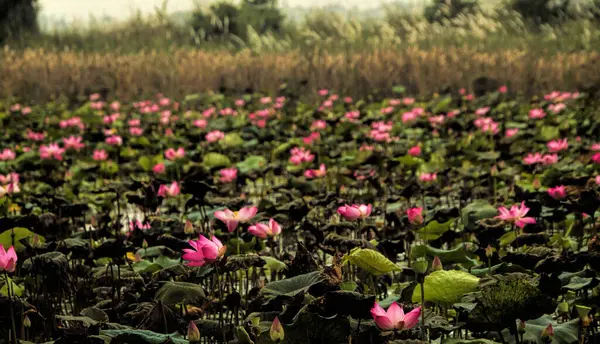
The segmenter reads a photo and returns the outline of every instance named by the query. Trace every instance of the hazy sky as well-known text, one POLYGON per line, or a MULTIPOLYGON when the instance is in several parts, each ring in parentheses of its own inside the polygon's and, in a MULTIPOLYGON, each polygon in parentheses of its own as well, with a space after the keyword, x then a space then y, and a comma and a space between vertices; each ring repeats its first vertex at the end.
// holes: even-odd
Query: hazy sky
MULTIPOLYGON (((43 14, 55 17, 64 17, 70 19, 75 19, 84 20, 88 19, 90 14, 99 17, 106 15, 117 18, 126 18, 132 15, 137 8, 144 13, 152 13, 156 7, 161 7, 163 0, 40 0, 43 14)), ((281 3, 291 7, 298 6, 306 6, 343 5, 346 7, 372 7, 394 0, 287 0, 280 0, 281 3)), ((169 0, 167 7, 169 12, 183 10, 189 10, 194 8, 194 0, 169 0)), ((403 0, 410 2, 418 2, 424 0, 403 0)), ((205 3, 211 0, 200 0, 205 3)))

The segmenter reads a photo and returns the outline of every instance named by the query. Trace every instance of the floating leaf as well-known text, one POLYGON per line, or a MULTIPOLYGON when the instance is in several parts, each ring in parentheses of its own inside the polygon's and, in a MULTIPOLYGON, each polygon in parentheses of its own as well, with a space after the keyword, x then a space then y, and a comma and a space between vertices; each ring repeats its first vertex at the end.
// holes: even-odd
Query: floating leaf
POLYGON ((325 276, 320 272, 317 271, 305 274, 286 279, 276 281, 269 283, 263 288, 261 289, 261 293, 267 297, 286 296, 292 297, 300 293, 306 292, 314 285, 323 281, 325 276))
MULTIPOLYGON (((7 250, 14 244, 15 249, 18 253, 26 247, 19 241, 27 238, 33 238, 36 234, 28 229, 21 227, 16 227, 11 229, 7 230, 0 234, 0 242, 4 247, 7 250), (13 239, 13 231, 14 233, 14 242, 13 239)), ((38 235, 39 241, 43 243, 46 241, 42 236, 38 235)))
POLYGON ((202 165, 208 168, 225 167, 227 167, 231 165, 231 163, 230 159, 226 156, 222 154, 213 152, 212 152, 205 154, 203 157, 202 165))
POLYGON ((462 220, 464 224, 465 228, 473 229, 477 221, 484 219, 489 218, 495 217, 498 213, 497 209, 484 200, 475 200, 469 204, 464 207, 461 212, 462 216, 462 220))
POLYGON ((267 165, 267 161, 264 157, 260 156, 258 156, 252 155, 254 156, 249 156, 243 161, 236 164, 236 166, 242 174, 243 173, 248 173, 254 171, 258 171, 265 167, 267 165))
POLYGON ((261 257, 265 262, 265 267, 272 271, 277 272, 283 271, 283 270, 287 269, 287 265, 284 263, 280 261, 275 258, 267 256, 261 256, 261 257))
POLYGON ((438 239, 441 235, 450 229, 455 219, 451 219, 446 222, 441 224, 435 220, 429 222, 425 227, 421 228, 415 232, 422 238, 426 240, 434 240, 438 239))
POLYGON ((158 290, 155 296, 155 300, 161 300, 166 305, 172 306, 184 302, 190 304, 194 304, 205 298, 205 293, 201 286, 197 284, 185 282, 174 282, 168 281, 158 290))

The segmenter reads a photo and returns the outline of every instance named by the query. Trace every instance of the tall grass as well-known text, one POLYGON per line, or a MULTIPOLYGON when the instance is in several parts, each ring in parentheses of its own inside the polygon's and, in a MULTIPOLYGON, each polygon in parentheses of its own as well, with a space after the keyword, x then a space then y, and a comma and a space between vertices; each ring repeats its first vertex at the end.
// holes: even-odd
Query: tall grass
POLYGON ((200 50, 179 49, 166 52, 140 52, 131 54, 68 52, 52 52, 41 49, 17 51, 5 49, 0 66, 0 97, 14 97, 23 102, 43 102, 65 96, 74 101, 92 92, 105 91, 108 98, 130 100, 148 97, 159 92, 172 96, 181 97, 191 93, 221 90, 232 93, 239 93, 249 90, 274 93, 283 82, 297 95, 307 95, 322 87, 333 89, 343 94, 360 98, 375 89, 388 90, 394 85, 403 84, 411 94, 429 95, 446 86, 467 88, 476 77, 487 76, 527 94, 536 94, 554 89, 575 89, 600 80, 600 53, 594 52, 556 53, 550 56, 519 50, 506 50, 494 52, 480 52, 467 48, 437 48, 423 49, 411 47, 406 49, 381 49, 352 53, 343 53, 314 49, 310 53, 298 51, 256 54, 250 50, 235 52, 207 52, 200 50))

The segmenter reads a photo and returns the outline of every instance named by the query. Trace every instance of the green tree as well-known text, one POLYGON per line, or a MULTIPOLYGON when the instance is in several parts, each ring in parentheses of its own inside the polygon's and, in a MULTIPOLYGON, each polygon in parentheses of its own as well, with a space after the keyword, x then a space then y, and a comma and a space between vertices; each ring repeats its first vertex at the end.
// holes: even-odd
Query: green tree
POLYGON ((600 13, 599 8, 600 4, 600 0, 512 0, 509 5, 514 10, 520 13, 523 17, 532 21, 538 24, 556 22, 568 19, 600 18, 600 13))
POLYGON ((424 15, 427 20, 431 22, 437 22, 454 18, 463 13, 472 13, 478 9, 478 4, 476 0, 433 0, 424 10, 424 15))
POLYGON ((38 31, 38 24, 37 19, 38 7, 37 0, 0 0, 0 42, 5 42, 8 38, 13 39, 18 38, 25 33, 34 33, 38 31))

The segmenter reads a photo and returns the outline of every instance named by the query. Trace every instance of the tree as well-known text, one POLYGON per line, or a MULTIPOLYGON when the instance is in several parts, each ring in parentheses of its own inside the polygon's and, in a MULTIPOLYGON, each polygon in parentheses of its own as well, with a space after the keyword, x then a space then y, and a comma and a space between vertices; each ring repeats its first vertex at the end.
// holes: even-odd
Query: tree
POLYGON ((561 21, 567 19, 575 19, 599 17, 599 10, 600 0, 512 0, 510 7, 521 14, 524 18, 529 19, 538 24, 561 21))
POLYGON ((463 13, 471 13, 478 9, 478 4, 476 0, 432 0, 432 2, 425 8, 424 13, 425 18, 430 22, 438 22, 447 19, 452 19, 463 13))
POLYGON ((3 42, 10 38, 17 38, 26 33, 33 33, 38 32, 39 29, 37 19, 38 8, 37 0, 0 0, 0 42, 3 42))

